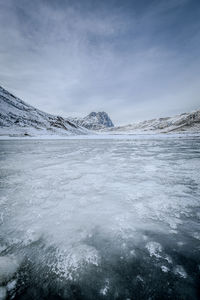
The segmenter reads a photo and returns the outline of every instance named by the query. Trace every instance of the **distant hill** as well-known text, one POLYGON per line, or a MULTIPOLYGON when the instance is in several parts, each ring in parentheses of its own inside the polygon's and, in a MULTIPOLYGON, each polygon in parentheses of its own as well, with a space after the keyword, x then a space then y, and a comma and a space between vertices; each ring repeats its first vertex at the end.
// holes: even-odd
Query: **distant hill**
POLYGON ((121 126, 115 127, 109 130, 114 132, 114 131, 118 133, 137 133, 141 132, 152 133, 159 133, 180 132, 189 132, 193 133, 196 132, 200 132, 200 110, 196 110, 196 111, 189 113, 185 113, 171 117, 168 117, 148 120, 123 126, 121 126))

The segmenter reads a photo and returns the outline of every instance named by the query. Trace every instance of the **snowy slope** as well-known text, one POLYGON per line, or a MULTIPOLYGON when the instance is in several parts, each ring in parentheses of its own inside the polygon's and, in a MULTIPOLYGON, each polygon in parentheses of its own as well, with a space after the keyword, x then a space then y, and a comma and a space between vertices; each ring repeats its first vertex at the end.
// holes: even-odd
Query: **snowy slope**
POLYGON ((90 114, 83 118, 69 118, 71 121, 80 126, 82 126, 88 129, 94 130, 98 130, 108 128, 114 127, 113 123, 110 118, 106 112, 91 112, 90 114))
POLYGON ((46 134, 50 135, 55 134, 62 135, 81 134, 85 134, 90 133, 86 129, 79 126, 73 123, 66 118, 63 118, 59 116, 55 116, 41 111, 35 108, 16 97, 1 87, 0 88, 0 135, 37 135, 46 134))
POLYGON ((152 133, 159 133, 180 132, 189 132, 193 133, 196 132, 200 132, 200 110, 196 110, 196 111, 189 113, 184 113, 173 117, 169 117, 149 120, 131 124, 130 125, 115 127, 110 129, 110 131, 118 133, 137 133, 141 132, 152 133))

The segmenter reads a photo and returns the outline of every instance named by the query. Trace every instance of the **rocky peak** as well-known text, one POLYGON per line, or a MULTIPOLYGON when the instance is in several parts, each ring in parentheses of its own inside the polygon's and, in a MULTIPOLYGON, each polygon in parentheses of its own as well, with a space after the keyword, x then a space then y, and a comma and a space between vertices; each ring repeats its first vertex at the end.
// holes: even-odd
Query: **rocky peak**
POLYGON ((102 129, 114 127, 114 125, 110 118, 106 112, 91 112, 90 114, 83 118, 67 118, 70 120, 74 123, 80 126, 84 127, 88 129, 95 130, 100 130, 102 129))
POLYGON ((89 119, 91 118, 93 122, 98 123, 100 125, 102 125, 106 127, 114 127, 114 125, 110 118, 106 112, 91 112, 87 117, 86 115, 85 119, 89 119), (95 120, 96 117, 96 122, 95 120))

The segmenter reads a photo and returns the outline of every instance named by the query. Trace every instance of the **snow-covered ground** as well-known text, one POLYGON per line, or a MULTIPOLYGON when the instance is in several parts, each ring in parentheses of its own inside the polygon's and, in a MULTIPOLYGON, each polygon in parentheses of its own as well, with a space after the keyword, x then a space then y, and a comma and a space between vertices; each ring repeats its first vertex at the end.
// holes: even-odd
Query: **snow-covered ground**
POLYGON ((76 132, 76 134, 70 131, 66 134, 65 130, 59 129, 55 131, 50 131, 44 128, 39 130, 35 128, 29 127, 18 127, 12 126, 10 127, 6 127, 0 128, 0 140, 13 140, 20 139, 24 140, 35 139, 91 139, 106 139, 110 140, 117 139, 123 140, 130 139, 141 139, 164 138, 168 139, 169 138, 179 138, 196 137, 200 137, 200 131, 171 132, 165 133, 154 131, 148 132, 140 130, 134 131, 124 131, 122 132, 117 130, 115 131, 95 131, 84 129, 84 131, 80 133, 76 132))
POLYGON ((198 299, 198 290, 200 266, 200 175, 200 138, 193 136, 158 135, 128 136, 122 139, 116 136, 106 138, 69 138, 65 140, 37 140, 25 139, 0 141, 0 163, 1 167, 0 182, 0 299, 85 299, 198 299))
POLYGON ((122 134, 114 133, 113 134, 109 133, 91 132, 90 134, 84 135, 76 135, 70 134, 72 135, 51 134, 51 135, 46 131, 41 131, 39 135, 38 134, 34 134, 34 131, 32 131, 32 135, 28 135, 20 134, 15 134, 14 132, 10 131, 6 133, 4 132, 1 136, 1 128, 0 130, 0 140, 46 140, 44 139, 51 140, 86 140, 136 140, 141 139, 139 140, 156 139, 162 139, 185 138, 183 139, 194 137, 200 137, 200 132, 198 133, 171 133, 167 134, 157 133, 145 133, 147 134, 142 133, 130 134, 126 133, 122 134))

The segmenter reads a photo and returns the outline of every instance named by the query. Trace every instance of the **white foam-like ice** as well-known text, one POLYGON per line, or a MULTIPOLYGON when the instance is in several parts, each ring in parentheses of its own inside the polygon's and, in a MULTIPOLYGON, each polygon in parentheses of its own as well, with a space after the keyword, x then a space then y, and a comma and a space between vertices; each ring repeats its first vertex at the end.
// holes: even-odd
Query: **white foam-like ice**
POLYGON ((55 257, 57 258, 53 261, 54 262, 48 264, 52 271, 59 276, 63 277, 66 279, 73 280, 71 279, 76 280, 83 267, 87 265, 87 264, 91 264, 95 266, 98 266, 100 259, 97 250, 92 247, 80 245, 69 249, 67 249, 61 250, 57 248, 55 257))
POLYGON ((151 242, 147 243, 146 247, 149 252, 150 256, 155 256, 153 257, 159 258, 161 257, 162 247, 159 243, 155 242, 151 242))

